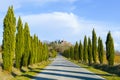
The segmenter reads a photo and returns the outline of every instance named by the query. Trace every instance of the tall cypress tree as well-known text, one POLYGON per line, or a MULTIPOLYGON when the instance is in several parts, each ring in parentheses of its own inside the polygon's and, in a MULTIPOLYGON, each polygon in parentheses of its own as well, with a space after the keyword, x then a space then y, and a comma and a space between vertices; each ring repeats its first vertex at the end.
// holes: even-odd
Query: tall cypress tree
POLYGON ((98 56, 100 64, 103 64, 103 59, 104 53, 103 55, 104 51, 103 44, 101 38, 99 36, 98 41, 98 56))
POLYGON ((14 15, 13 7, 11 7, 13 6, 9 7, 6 15, 4 19, 3 26, 4 27, 3 30, 3 52, 2 56, 3 60, 3 69, 10 72, 12 71, 13 60, 14 56, 15 48, 15 36, 16 26, 15 28, 16 23, 16 19, 14 15))
POLYGON ((15 62, 16 68, 20 69, 21 63, 22 53, 23 55, 24 49, 24 34, 22 21, 20 17, 19 16, 17 27, 16 41, 15 57, 15 62))
POLYGON ((38 48, 38 62, 41 62, 41 41, 39 39, 38 48))
POLYGON ((93 60, 95 64, 97 61, 97 47, 96 42, 97 44, 97 39, 96 34, 94 29, 93 28, 92 35, 92 50, 93 60))
POLYGON ((72 55, 70 55, 72 60, 74 60, 74 47, 70 47, 70 54, 72 55))
POLYGON ((40 58, 39 58, 41 63, 42 59, 42 42, 39 43, 40 47, 39 45, 40 54, 40 58))
POLYGON ((34 35, 34 63, 38 62, 37 61, 37 37, 35 33, 34 35))
POLYGON ((114 64, 114 57, 115 53, 114 48, 114 42, 110 32, 110 30, 108 34, 107 33, 106 46, 106 55, 108 63, 108 65, 113 66, 114 64))
POLYGON ((28 63, 30 51, 30 34, 29 27, 27 23, 25 23, 24 32, 24 48, 23 61, 23 66, 28 66, 28 63))
POLYGON ((84 43, 83 56, 83 62, 86 63, 87 63, 88 56, 87 53, 87 37, 85 35, 84 39, 84 43))
MULTIPOLYGON (((44 43, 43 47, 44 49, 43 48, 44 52, 43 50, 44 58, 43 60, 46 61, 48 58, 48 48, 46 44, 44 43)), ((68 54, 68 50, 67 53, 68 54)), ((67 56, 68 56, 69 55, 67 55, 67 56)))
POLYGON ((82 63, 83 59, 83 49, 82 42, 80 40, 79 47, 79 59, 82 63))
POLYGON ((74 53, 75 57, 74 55, 75 59, 75 60, 79 60, 79 54, 78 50, 79 52, 78 47, 78 42, 76 42, 74 49, 74 53))
POLYGON ((88 57, 89 55, 88 60, 89 66, 92 62, 92 49, 91 40, 92 39, 88 38, 88 57))
POLYGON ((33 52, 34 44, 33 37, 31 36, 30 40, 31 44, 30 57, 30 63, 28 64, 33 65, 34 61, 34 50, 33 52))

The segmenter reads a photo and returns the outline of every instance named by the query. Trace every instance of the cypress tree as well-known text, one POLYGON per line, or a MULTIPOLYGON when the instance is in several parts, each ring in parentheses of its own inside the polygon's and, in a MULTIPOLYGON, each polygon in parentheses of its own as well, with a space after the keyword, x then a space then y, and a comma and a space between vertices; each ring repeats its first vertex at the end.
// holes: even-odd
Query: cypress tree
POLYGON ((95 64, 97 61, 97 47, 96 42, 97 44, 97 39, 96 34, 94 29, 93 28, 92 35, 92 50, 93 60, 95 64))
POLYGON ((81 42, 80 40, 79 49, 79 59, 82 63, 83 59, 83 47, 81 42))
POLYGON ((101 38, 99 36, 98 41, 98 56, 100 64, 103 64, 103 58, 104 54, 102 53, 104 53, 103 44, 101 38))
POLYGON ((43 61, 46 61, 48 57, 48 48, 46 44, 44 42, 43 47, 43 55, 44 53, 43 57, 43 61))
POLYGON ((88 57, 89 55, 88 60, 89 66, 92 62, 92 49, 91 40, 92 39, 88 38, 88 57))
POLYGON ((27 23, 25 23, 24 32, 24 48, 23 61, 23 66, 28 66, 28 63, 30 51, 30 34, 29 27, 27 23))
POLYGON ((38 62, 37 61, 37 37, 35 33, 34 35, 34 63, 38 62))
POLYGON ((75 60, 79 60, 79 55, 78 50, 79 52, 78 47, 78 42, 76 42, 74 49, 74 53, 75 57, 74 55, 75 59, 75 60))
POLYGON ((70 54, 72 55, 70 55, 72 60, 74 60, 74 47, 70 47, 70 54))
POLYGON ((16 68, 20 69, 21 63, 22 53, 23 55, 24 49, 24 34, 22 21, 20 17, 19 16, 17 27, 16 41, 15 57, 15 62, 16 68))
POLYGON ((114 42, 110 32, 110 30, 108 34, 107 33, 106 46, 106 56, 108 63, 108 65, 113 66, 114 64, 114 57, 115 53, 114 48, 114 42))
POLYGON ((13 7, 11 7, 13 6, 9 7, 6 15, 4 19, 3 26, 3 52, 2 56, 3 60, 3 69, 10 72, 12 71, 13 60, 14 56, 15 48, 15 36, 16 26, 15 28, 16 23, 16 19, 14 15, 13 7))
POLYGON ((39 46, 40 54, 40 63, 42 60, 42 43, 41 41, 39 45, 41 46, 39 46))
POLYGON ((37 64, 39 61, 39 56, 40 58, 39 53, 39 48, 38 50, 39 44, 39 40, 37 36, 37 64))
POLYGON ((44 54, 45 53, 44 57, 45 59, 43 60, 47 61, 48 57, 48 48, 46 44, 44 44, 44 52, 45 50, 44 54))
POLYGON ((87 63, 87 57, 88 59, 87 50, 87 37, 85 35, 84 40, 84 44, 83 57, 83 62, 86 63, 87 63))
POLYGON ((34 61, 34 50, 33 52, 34 44, 33 37, 31 36, 30 40, 31 44, 31 48, 30 55, 30 65, 33 65, 34 61))

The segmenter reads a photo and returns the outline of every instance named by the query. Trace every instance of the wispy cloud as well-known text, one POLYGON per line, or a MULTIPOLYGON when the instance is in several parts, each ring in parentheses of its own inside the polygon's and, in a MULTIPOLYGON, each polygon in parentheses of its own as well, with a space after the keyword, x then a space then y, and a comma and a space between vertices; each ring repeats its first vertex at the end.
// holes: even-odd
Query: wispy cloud
MULTIPOLYGON (((120 50, 120 39, 119 35, 120 37, 120 31, 119 33, 120 28, 118 27, 114 28, 113 26, 115 25, 112 25, 97 21, 88 20, 82 17, 80 17, 74 14, 75 13, 59 12, 53 12, 51 13, 34 14, 28 15, 21 15, 21 16, 23 20, 23 22, 28 22, 29 25, 31 30, 31 33, 34 34, 34 33, 38 35, 41 40, 48 40, 63 39, 67 40, 71 42, 82 40, 83 42, 84 35, 90 36, 91 38, 92 34, 92 32, 91 34, 93 28, 95 28, 97 35, 97 36, 101 36, 101 39, 102 37, 104 44, 106 39, 107 33, 110 30, 114 39, 115 44, 115 48, 118 50, 120 50)), ((0 30, 1 32, 0 34, 2 35, 2 25, 3 27, 2 23, 0 26, 1 26, 0 30)), ((1 24, 3 20, 0 20, 0 22, 1 24)), ((2 41, 2 37, 1 38, 1 43, 2 41)), ((16 15, 18 15, 17 13, 16 15)), ((1 19, 3 19, 2 17, 1 19)))
MULTIPOLYGON (((34 32, 36 32, 33 30, 36 30, 37 34, 40 35, 42 35, 43 33, 44 37, 43 39, 52 39, 50 38, 56 39, 54 38, 58 39, 62 39, 66 38, 65 39, 71 36, 72 35, 77 34, 79 31, 79 23, 77 19, 78 19, 77 16, 72 13, 56 12, 52 12, 54 13, 48 13, 42 14, 32 15, 22 16, 24 23, 26 20, 29 24, 31 28, 31 31, 34 32)), ((38 36, 40 37, 42 36, 38 36)))
POLYGON ((119 29, 115 29, 113 30, 114 27, 113 26, 109 24, 110 25, 100 22, 98 22, 85 19, 81 17, 79 17, 73 13, 59 12, 53 12, 51 13, 37 14, 22 16, 24 22, 26 21, 28 22, 31 29, 32 34, 34 33, 38 34, 39 38, 43 40, 47 40, 64 39, 70 41, 70 42, 82 40, 83 41, 84 36, 87 35, 89 37, 93 36, 92 35, 92 29, 95 28, 96 32, 96 33, 99 38, 100 35, 102 39, 105 44, 106 37, 109 30, 111 31, 114 38, 115 44, 115 48, 118 49, 119 49, 120 45, 119 44, 120 37, 119 39, 120 34, 118 30, 119 29))

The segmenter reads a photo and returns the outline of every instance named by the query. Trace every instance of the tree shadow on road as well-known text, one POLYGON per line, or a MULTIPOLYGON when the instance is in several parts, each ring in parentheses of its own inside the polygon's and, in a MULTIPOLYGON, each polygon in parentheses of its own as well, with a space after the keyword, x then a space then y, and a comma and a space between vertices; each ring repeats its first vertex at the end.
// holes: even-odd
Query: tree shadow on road
MULTIPOLYGON (((66 74, 62 74, 49 72, 42 72, 39 74, 52 75, 61 77, 65 77, 77 79, 90 80, 104 80, 106 80, 101 78, 101 79, 100 78, 96 78, 84 76, 79 76, 66 74)), ((93 74, 93 76, 94 76, 94 75, 93 74)), ((37 79, 36 78, 36 80, 37 80, 37 79)), ((38 78, 38 80, 39 80, 39 79, 38 78)))
POLYGON ((62 65, 49 65, 51 66, 55 66, 60 67, 58 66, 62 67, 60 66, 64 67, 68 67, 77 68, 87 68, 89 67, 84 67, 74 66, 62 65))
POLYGON ((78 71, 66 70, 53 69, 44 69, 42 70, 51 71, 64 72, 72 73, 83 74, 93 75, 94 77, 94 75, 105 76, 112 76, 109 74, 99 74, 98 72, 98 74, 90 72, 82 72, 78 71))
MULTIPOLYGON (((38 73, 40 72, 32 71, 40 74, 51 75, 61 77, 65 77, 78 79, 91 80, 104 80, 106 80, 101 78, 101 79, 100 78, 88 77, 89 75, 95 76, 96 74, 88 72, 84 72, 72 71, 68 70, 70 71, 66 70, 63 70, 53 69, 42 69, 48 72, 44 72, 38 73), (71 73, 76 73, 80 75, 76 75, 64 74, 58 73, 60 72, 64 72, 71 73), (84 74, 87 74, 88 76, 80 76, 84 74), (59 72, 57 73, 53 72, 55 71, 59 72), (50 72, 49 73, 49 71, 50 71, 50 72)), ((54 79, 49 79, 51 78, 45 79, 42 78, 44 77, 32 77, 29 75, 25 75, 23 76, 30 77, 32 79, 39 80, 43 80, 41 79, 46 80, 56 80, 54 79)), ((111 76, 106 74, 105 75, 101 74, 97 74, 97 75, 104 76, 111 76)))

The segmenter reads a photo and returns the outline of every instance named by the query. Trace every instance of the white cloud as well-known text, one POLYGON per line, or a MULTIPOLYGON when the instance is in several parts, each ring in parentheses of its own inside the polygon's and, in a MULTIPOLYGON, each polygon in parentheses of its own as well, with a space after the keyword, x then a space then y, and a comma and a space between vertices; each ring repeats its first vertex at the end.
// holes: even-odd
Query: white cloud
POLYGON ((52 13, 41 14, 33 15, 22 16, 22 17, 25 23, 26 20, 31 26, 32 29, 34 26, 34 29, 36 25, 37 28, 44 28, 49 29, 49 28, 53 29, 62 30, 65 28, 72 30, 71 31, 71 33, 75 33, 79 31, 79 25, 80 27, 78 20, 77 21, 77 16, 72 13, 57 12, 54 12, 52 13))
MULTIPOLYGON (((90 36, 91 38, 92 34, 92 29, 95 28, 97 36, 101 36, 102 40, 103 38, 103 43, 105 43, 106 37, 109 30, 110 30, 114 39, 115 45, 115 49, 120 50, 120 36, 119 38, 120 34, 120 29, 118 26, 117 28, 113 27, 115 25, 112 25, 104 23, 97 21, 99 22, 89 20, 79 17, 73 13, 61 12, 53 12, 51 13, 34 14, 30 15, 21 15, 21 17, 23 20, 23 22, 28 22, 29 25, 31 30, 31 33, 34 34, 34 33, 38 35, 41 40, 47 40, 64 39, 70 41, 70 42, 82 40, 83 42, 84 36, 85 35, 90 36)), ((1 28, 0 30, 2 30, 2 26, 1 28)), ((16 15, 18 15, 17 13, 16 15)), ((2 32, 1 33, 2 35, 2 32)))
POLYGON ((77 41, 82 40, 83 42, 84 36, 84 35, 88 35, 86 36, 91 37, 92 35, 92 29, 95 28, 96 32, 96 33, 99 38, 100 35, 103 40, 103 43, 105 43, 106 37, 109 30, 111 31, 114 38, 115 46, 116 49, 120 49, 117 47, 120 46, 119 42, 120 40, 119 35, 120 37, 120 32, 116 29, 113 30, 114 27, 111 25, 112 26, 107 26, 109 25, 101 22, 99 22, 93 21, 84 19, 84 18, 79 17, 73 13, 59 12, 54 12, 52 13, 46 13, 40 14, 26 15, 22 16, 22 18, 24 22, 26 21, 28 22, 31 29, 32 34, 35 33, 39 36, 40 39, 44 40, 48 40, 63 39, 73 42, 73 41, 77 41))

